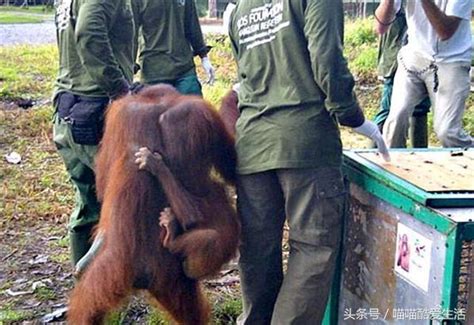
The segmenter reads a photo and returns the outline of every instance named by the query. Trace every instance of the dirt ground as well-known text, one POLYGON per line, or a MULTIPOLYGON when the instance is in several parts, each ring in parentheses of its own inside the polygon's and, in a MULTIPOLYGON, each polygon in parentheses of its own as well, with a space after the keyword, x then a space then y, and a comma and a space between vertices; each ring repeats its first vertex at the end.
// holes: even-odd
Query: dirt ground
MULTIPOLYGON (((71 265, 68 259, 68 250, 66 236, 66 218, 61 218, 57 220, 40 220, 34 223, 17 220, 16 227, 6 227, 2 221, 0 229, 0 280, 2 293, 0 297, 0 324, 65 323, 65 310, 68 294, 74 284, 71 265)), ((239 283, 235 261, 227 266, 216 278, 206 281, 204 285, 212 303, 217 303, 228 297, 234 298, 239 296, 239 283)), ((150 319, 151 308, 142 294, 138 293, 124 307, 116 323, 123 324, 150 324, 150 319)), ((220 315, 222 319, 233 315, 220 315)))

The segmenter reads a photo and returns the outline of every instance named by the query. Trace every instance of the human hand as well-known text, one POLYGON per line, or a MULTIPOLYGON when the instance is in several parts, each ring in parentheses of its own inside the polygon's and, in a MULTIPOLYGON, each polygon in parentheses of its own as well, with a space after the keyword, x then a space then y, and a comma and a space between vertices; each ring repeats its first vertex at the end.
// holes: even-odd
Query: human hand
POLYGON ((379 152, 382 156, 385 161, 388 162, 391 160, 390 157, 389 152, 386 145, 381 133, 377 125, 371 121, 365 120, 361 126, 352 129, 357 133, 363 135, 373 140, 376 144, 379 152))
POLYGON ((120 86, 112 93, 109 94, 110 101, 114 101, 131 94, 130 90, 130 86, 128 82, 124 79, 122 79, 120 86))
POLYGON ((214 68, 211 63, 208 57, 206 56, 201 58, 201 62, 202 66, 206 73, 208 77, 208 80, 205 82, 211 85, 214 83, 215 79, 215 73, 214 68))
POLYGON ((145 85, 139 82, 134 82, 134 83, 130 85, 129 89, 130 93, 134 95, 139 93, 139 92, 145 88, 145 85))

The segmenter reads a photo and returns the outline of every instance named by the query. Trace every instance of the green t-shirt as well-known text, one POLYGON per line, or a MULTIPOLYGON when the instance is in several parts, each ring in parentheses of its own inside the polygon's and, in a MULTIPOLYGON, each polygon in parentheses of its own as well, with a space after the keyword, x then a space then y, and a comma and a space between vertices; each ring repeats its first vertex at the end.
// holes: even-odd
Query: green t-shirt
POLYGON ((193 56, 207 53, 207 47, 204 42, 195 6, 194 0, 134 0, 135 20, 140 33, 138 60, 141 67, 140 74, 140 80, 146 84, 153 84, 168 81, 173 81, 195 71, 193 56))
POLYGON ((78 95, 97 97, 113 97, 118 93, 122 92, 125 86, 133 80, 133 42, 134 26, 130 0, 59 0, 56 9, 56 23, 59 52, 59 73, 56 81, 55 92, 68 91, 78 95))
POLYGON ((390 78, 394 76, 397 68, 397 55, 401 47, 406 34, 407 27, 405 14, 402 6, 386 33, 381 36, 379 45, 378 62, 378 75, 385 78, 390 78))
POLYGON ((237 139, 236 146, 239 158, 238 173, 246 174, 279 168, 293 168, 336 167, 341 165, 342 149, 337 120, 343 125, 358 126, 365 120, 353 92, 354 80, 347 67, 347 63, 342 54, 342 33, 343 23, 342 0, 247 0, 238 2, 232 14, 229 32, 234 53, 238 66, 238 75, 240 83, 239 98, 240 116, 237 123, 237 139))

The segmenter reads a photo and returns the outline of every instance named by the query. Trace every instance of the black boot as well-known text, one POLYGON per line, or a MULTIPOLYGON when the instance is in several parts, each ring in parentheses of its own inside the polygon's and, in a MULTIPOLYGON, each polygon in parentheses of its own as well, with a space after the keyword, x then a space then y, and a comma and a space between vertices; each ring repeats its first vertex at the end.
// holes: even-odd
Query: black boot
POLYGON ((74 274, 76 278, 80 278, 86 269, 94 259, 100 250, 103 244, 104 240, 104 234, 103 232, 99 232, 96 236, 91 247, 88 251, 75 265, 75 274, 74 274))
POLYGON ((410 135, 411 143, 413 148, 428 148, 428 133, 427 120, 427 116, 425 113, 424 115, 414 116, 410 117, 410 135))

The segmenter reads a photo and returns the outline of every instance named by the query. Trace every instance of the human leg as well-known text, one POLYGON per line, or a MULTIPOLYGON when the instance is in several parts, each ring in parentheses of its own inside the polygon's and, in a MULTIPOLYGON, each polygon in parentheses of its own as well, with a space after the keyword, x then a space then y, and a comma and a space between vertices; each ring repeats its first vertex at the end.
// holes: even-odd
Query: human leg
POLYGON ((383 128, 383 137, 389 148, 402 148, 406 147, 406 142, 408 133, 409 119, 413 112, 416 104, 421 102, 427 94, 423 80, 414 74, 409 72, 405 68, 401 67, 396 70, 391 101, 391 105, 389 114, 383 128))
POLYGON ((388 116, 390 109, 391 99, 393 87, 393 82, 394 78, 393 77, 389 78, 385 78, 382 91, 380 104, 379 109, 373 120, 379 127, 381 131, 388 116))
MULTIPOLYGON (((438 75, 439 85, 436 94, 429 85, 430 96, 434 105, 434 129, 443 147, 474 147, 474 140, 462 127, 462 121, 464 113, 466 100, 469 95, 470 87, 469 64, 459 63, 449 63, 445 64, 438 64, 438 75)), ((427 80, 427 85, 433 82, 432 74, 427 80)))
POLYGON ((202 88, 200 83, 195 72, 181 77, 175 81, 173 85, 181 94, 194 95, 202 96, 202 88))
POLYGON ((90 247, 92 230, 99 218, 100 206, 97 200, 95 190, 95 176, 93 170, 93 159, 97 151, 97 146, 90 146, 78 145, 74 143, 68 124, 56 115, 53 130, 53 137, 59 153, 63 159, 68 173, 75 189, 75 207, 70 217, 68 228, 69 228, 71 258, 74 266, 82 256, 86 254, 90 247))
POLYGON ((319 168, 317 169, 292 169, 279 171, 279 177, 284 192, 290 231, 290 252, 287 270, 275 306, 272 320, 272 324, 277 325, 302 324, 321 324, 324 314, 335 270, 336 259, 339 253, 346 199, 346 194, 340 168, 319 168))
POLYGON ((259 173, 240 176, 237 184, 238 198, 238 210, 241 216, 242 228, 239 265, 243 300, 243 311, 238 320, 238 324, 251 325, 249 324, 261 325, 270 324, 275 301, 277 297, 283 277, 282 258, 282 232, 285 216, 283 194, 275 170, 259 173))

